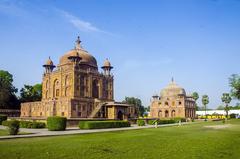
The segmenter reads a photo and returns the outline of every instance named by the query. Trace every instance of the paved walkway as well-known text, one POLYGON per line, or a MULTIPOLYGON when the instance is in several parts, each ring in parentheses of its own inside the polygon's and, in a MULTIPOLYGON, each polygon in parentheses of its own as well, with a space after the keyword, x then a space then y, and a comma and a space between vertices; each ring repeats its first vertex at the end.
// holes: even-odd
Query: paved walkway
MULTIPOLYGON (((31 134, 22 135, 4 136, 0 136, 0 139, 4 139, 23 138, 39 137, 50 136, 58 136, 65 135, 80 134, 84 134, 102 132, 109 132, 127 130, 145 129, 148 128, 153 128, 156 126, 152 125, 142 126, 132 125, 131 127, 119 128, 98 129, 86 130, 81 130, 77 127, 67 128, 66 131, 48 131, 48 129, 32 129, 20 128, 20 132, 24 132, 31 133, 31 134)), ((158 125, 158 128, 162 127, 177 126, 180 124, 176 123, 174 124, 158 125)), ((6 129, 6 127, 1 125, 0 124, 0 129, 6 129)), ((191 122, 187 123, 182 123, 182 125, 191 124, 193 123, 191 122)))

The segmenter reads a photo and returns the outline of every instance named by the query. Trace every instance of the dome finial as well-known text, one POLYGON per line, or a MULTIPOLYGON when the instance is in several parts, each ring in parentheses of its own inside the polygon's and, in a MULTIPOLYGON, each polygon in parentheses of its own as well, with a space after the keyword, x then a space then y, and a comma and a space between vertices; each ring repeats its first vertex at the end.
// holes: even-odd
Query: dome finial
POLYGON ((81 43, 80 36, 78 36, 75 44, 75 49, 81 49, 81 43))

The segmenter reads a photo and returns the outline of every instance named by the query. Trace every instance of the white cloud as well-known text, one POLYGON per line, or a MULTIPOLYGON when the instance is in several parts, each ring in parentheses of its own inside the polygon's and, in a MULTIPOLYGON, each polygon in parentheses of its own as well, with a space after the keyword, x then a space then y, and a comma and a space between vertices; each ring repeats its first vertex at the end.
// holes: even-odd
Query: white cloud
POLYGON ((102 30, 95 26, 91 23, 87 21, 85 21, 71 14, 70 13, 63 10, 57 9, 58 12, 62 14, 62 16, 66 18, 73 26, 80 30, 84 32, 98 32, 110 34, 110 33, 107 32, 102 30))

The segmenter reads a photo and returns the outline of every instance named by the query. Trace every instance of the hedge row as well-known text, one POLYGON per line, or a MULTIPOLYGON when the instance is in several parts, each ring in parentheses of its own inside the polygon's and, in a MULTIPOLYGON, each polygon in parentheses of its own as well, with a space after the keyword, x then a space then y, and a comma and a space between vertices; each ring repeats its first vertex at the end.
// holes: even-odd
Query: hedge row
POLYGON ((2 125, 4 126, 8 126, 9 124, 8 125, 9 121, 10 120, 4 120, 6 121, 2 121, 2 125))
POLYGON ((137 121, 137 125, 140 126, 145 126, 145 121, 141 119, 138 119, 137 121))
POLYGON ((55 117, 48 117, 47 120, 47 124, 48 130, 53 131, 62 131, 66 129, 67 118, 63 117, 53 116, 55 117))
POLYGON ((156 121, 158 123, 159 120, 157 119, 153 120, 153 119, 149 120, 146 122, 150 125, 155 125, 156 121))
POLYGON ((186 118, 175 118, 171 119, 159 119, 161 120, 157 119, 153 120, 153 119, 147 121, 147 122, 149 125, 153 125, 157 122, 159 124, 167 124, 178 123, 179 121, 184 122, 186 122, 186 118))
MULTIPOLYGON (((41 128, 45 128, 46 126, 46 124, 42 122, 38 122, 32 121, 34 122, 30 121, 18 121, 19 123, 19 127, 22 128, 36 128, 34 129, 41 128)), ((9 126, 9 123, 13 122, 11 121, 16 121, 14 120, 5 120, 7 121, 3 121, 2 124, 4 126, 9 126)))
POLYGON ((30 121, 20 121, 20 127, 23 128, 35 128, 33 129, 41 128, 45 128, 46 126, 47 125, 43 122, 39 122, 33 121, 34 122, 30 121))
POLYGON ((0 125, 2 125, 2 122, 6 120, 7 120, 7 115, 1 114, 0 115, 0 125))
POLYGON ((158 124, 162 125, 160 124, 169 124, 176 123, 176 121, 172 119, 168 120, 167 119, 165 120, 160 120, 159 119, 158 124))
POLYGON ((111 128, 129 127, 131 126, 129 122, 127 121, 80 121, 79 124, 79 128, 82 129, 96 129, 111 128))
POLYGON ((172 119, 176 121, 174 122, 180 122, 178 121, 185 122, 186 122, 186 118, 177 117, 172 119))

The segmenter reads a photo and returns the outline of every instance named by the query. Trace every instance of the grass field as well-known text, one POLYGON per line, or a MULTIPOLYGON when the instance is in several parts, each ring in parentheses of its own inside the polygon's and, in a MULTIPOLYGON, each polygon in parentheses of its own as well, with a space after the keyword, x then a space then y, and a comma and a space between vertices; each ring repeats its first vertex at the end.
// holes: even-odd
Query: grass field
POLYGON ((6 130, 0 130, 0 136, 4 136, 8 135, 8 131, 6 130))
MULTIPOLYGON (((8 130, 4 130, 0 129, 0 136, 8 136, 9 135, 8 130)), ((17 134, 21 135, 32 134, 30 133, 24 132, 20 132, 17 134)), ((1 158, 1 153, 0 156, 1 158)))
POLYGON ((199 123, 190 125, 160 128, 156 129, 148 129, 125 131, 103 133, 62 136, 56 137, 50 137, 32 138, 20 139, 0 140, 0 158, 7 159, 22 158, 26 159, 37 158, 54 158, 75 159, 79 158, 84 159, 84 158, 95 159, 111 158, 116 159, 129 159, 133 158, 138 159, 188 159, 221 159, 225 158, 234 159, 240 159, 240 120, 230 120, 222 127, 222 122, 213 122, 199 123), (218 128, 214 126, 218 124, 218 128))

